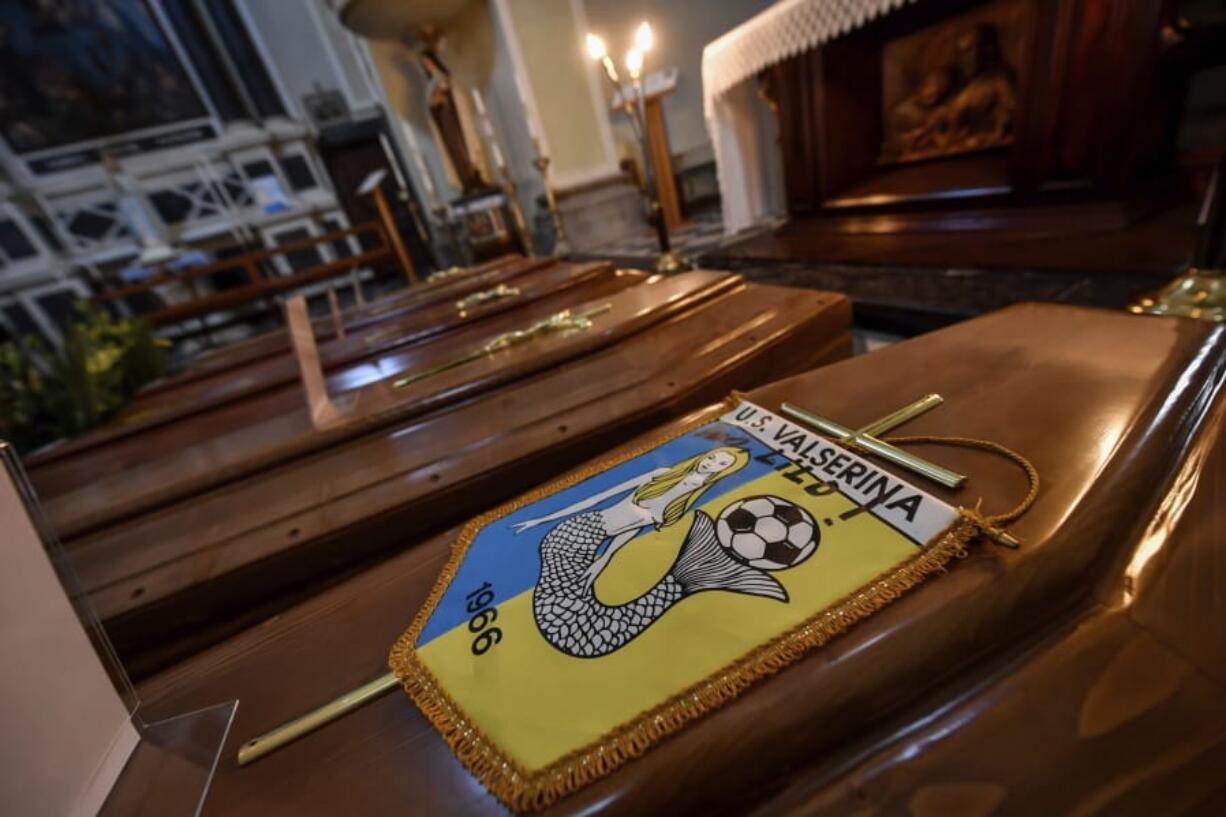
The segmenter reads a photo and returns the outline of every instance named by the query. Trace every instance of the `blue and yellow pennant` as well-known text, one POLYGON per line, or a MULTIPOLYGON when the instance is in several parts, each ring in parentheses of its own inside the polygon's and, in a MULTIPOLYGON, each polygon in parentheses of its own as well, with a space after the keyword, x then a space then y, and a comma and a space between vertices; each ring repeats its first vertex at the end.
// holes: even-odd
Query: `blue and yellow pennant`
POLYGON ((468 524, 434 594, 393 650, 391 663, 408 691, 467 765, 498 797, 520 811, 537 808, 599 776, 772 671, 782 662, 816 646, 940 568, 971 534, 952 507, 841 447, 748 402, 738 402, 719 419, 546 487, 468 524))

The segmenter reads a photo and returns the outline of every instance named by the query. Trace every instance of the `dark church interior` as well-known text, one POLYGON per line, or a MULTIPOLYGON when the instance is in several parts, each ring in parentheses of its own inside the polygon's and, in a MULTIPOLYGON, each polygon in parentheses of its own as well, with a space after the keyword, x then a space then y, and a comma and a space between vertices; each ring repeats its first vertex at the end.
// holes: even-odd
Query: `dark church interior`
POLYGON ((1226 90, 1226 1, 1205 0, 0 0, 0 527, 0 644, 7 656, 0 812, 17 816, 294 815, 1080 815, 1204 817, 1226 813, 1226 90))

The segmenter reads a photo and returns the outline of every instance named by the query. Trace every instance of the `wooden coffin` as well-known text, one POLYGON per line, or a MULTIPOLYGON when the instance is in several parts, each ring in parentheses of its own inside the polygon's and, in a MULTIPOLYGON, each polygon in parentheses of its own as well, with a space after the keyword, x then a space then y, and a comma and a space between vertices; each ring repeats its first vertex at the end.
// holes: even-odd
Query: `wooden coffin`
MULTIPOLYGON (((1037 502, 1012 528, 1024 544, 1016 551, 981 542, 949 569, 828 644, 553 808, 555 814, 1110 814, 1209 814, 1221 804, 1226 742, 1225 562, 1220 552, 1222 474, 1226 472, 1226 328, 1172 318, 1148 318, 1052 305, 1022 305, 753 391, 748 398, 772 410, 791 400, 856 428, 930 390, 943 394, 946 403, 899 432, 967 436, 1000 442, 1028 456, 1043 478, 1037 502)), ((247 814, 256 803, 299 814, 502 814, 504 810, 468 773, 409 700, 398 691, 245 768, 235 765, 238 744, 384 671, 388 648, 422 604, 449 552, 454 531, 435 537, 143 685, 151 709, 169 714, 236 697, 242 702, 205 809, 211 815, 247 814)), ((988 513, 1004 510, 1025 494, 1026 482, 1011 463, 979 451, 924 445, 915 451, 970 476, 960 492, 925 486, 960 505, 983 499, 988 513)), ((685 421, 715 416, 711 408, 685 421)))
MULTIPOLYGON (((164 458, 167 453, 218 440, 225 434, 255 428, 261 446, 272 441, 268 434, 271 419, 302 414, 304 398, 297 360, 288 354, 270 357, 237 370, 188 383, 174 393, 159 393, 160 401, 67 445, 53 457, 38 458, 29 465, 34 483, 44 499, 54 498, 120 472, 140 467, 164 458)), ((355 337, 325 345, 328 394, 337 396, 425 367, 447 355, 455 355, 495 335, 545 318, 572 305, 612 295, 647 279, 645 273, 615 269, 607 263, 581 266, 558 265, 545 277, 520 287, 521 296, 512 310, 502 305, 457 314, 452 304, 425 310, 411 326, 400 327, 403 339, 416 335, 417 340, 399 344, 384 336, 355 337), (360 357, 352 356, 368 349, 371 353, 360 357)))
MULTIPOLYGON (((139 466, 80 486, 44 502, 49 518, 67 545, 100 615, 112 621, 120 648, 128 652, 259 605, 280 591, 326 577, 420 534, 453 522, 626 437, 737 388, 841 358, 850 352, 850 303, 840 295, 745 284, 737 275, 698 271, 649 281, 572 307, 576 313, 607 307, 587 332, 544 336, 397 390, 386 378, 341 396, 344 422, 316 429, 304 407, 182 448, 165 439, 165 451, 139 466)), ((473 342, 454 332, 420 348, 410 364, 422 371, 472 348, 473 342)))
MULTIPOLYGON (((341 312, 342 324, 348 329, 358 329, 383 320, 402 316, 415 310, 459 299, 553 263, 552 258, 526 258, 514 254, 501 257, 441 279, 391 293, 362 305, 354 306, 341 312)), ((286 330, 280 329, 210 351, 198 356, 186 371, 149 385, 143 393, 151 394, 224 369, 274 354, 282 354, 289 350, 289 336, 286 330)), ((316 319, 313 323, 317 337, 325 339, 335 336, 336 327, 331 317, 316 319)))
MULTIPOLYGON (((453 297, 422 304, 379 323, 370 323, 343 338, 334 337, 319 344, 320 361, 325 371, 335 375, 337 388, 354 389, 354 382, 370 381, 372 365, 390 377, 397 364, 393 352, 455 330, 483 322, 529 304, 548 301, 544 308, 554 310, 604 291, 614 291, 632 282, 616 278, 626 275, 604 261, 578 265, 546 259, 516 274, 514 287, 498 290, 506 295, 471 306, 453 297), (363 376, 349 376, 353 370, 366 372, 363 376)), ((88 478, 77 462, 85 452, 103 465, 103 474, 125 464, 122 455, 113 455, 110 446, 121 440, 144 446, 149 429, 189 419, 271 391, 283 393, 301 380, 297 362, 287 345, 281 350, 218 367, 207 360, 150 393, 142 394, 104 427, 36 454, 26 462, 39 489, 54 494, 64 489, 56 475, 68 474, 68 480, 88 478)))

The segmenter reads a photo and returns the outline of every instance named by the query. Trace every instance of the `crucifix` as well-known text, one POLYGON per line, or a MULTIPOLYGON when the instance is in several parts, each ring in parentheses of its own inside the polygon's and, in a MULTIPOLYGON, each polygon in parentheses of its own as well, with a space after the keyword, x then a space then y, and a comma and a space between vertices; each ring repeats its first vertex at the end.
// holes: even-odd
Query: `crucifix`
MULTIPOLYGON (((942 404, 944 399, 938 394, 929 394, 858 430, 852 430, 785 401, 781 406, 781 413, 815 428, 846 447, 875 456, 950 488, 956 488, 964 484, 966 477, 880 440, 879 436, 942 404)), ((242 744, 238 752, 238 765, 246 765, 380 697, 400 685, 395 673, 388 672, 299 717, 242 744)), ((1017 547, 1017 541, 1002 530, 987 533, 997 541, 1009 547, 1017 547)), ((448 368, 487 353, 489 348, 483 347, 474 354, 437 368, 448 368)), ((432 370, 397 382, 398 386, 432 374, 432 370)), ((577 317, 590 320, 594 313, 585 313, 577 317)), ((533 330, 507 335, 529 335, 533 330)), ((538 327, 550 323, 544 320, 538 327)))
POLYGON ((858 430, 854 431, 793 404, 785 402, 781 406, 781 413, 806 424, 831 437, 837 442, 857 451, 875 455, 886 461, 950 488, 958 488, 965 482, 966 477, 887 443, 877 438, 882 434, 942 404, 944 399, 938 394, 930 394, 858 430))

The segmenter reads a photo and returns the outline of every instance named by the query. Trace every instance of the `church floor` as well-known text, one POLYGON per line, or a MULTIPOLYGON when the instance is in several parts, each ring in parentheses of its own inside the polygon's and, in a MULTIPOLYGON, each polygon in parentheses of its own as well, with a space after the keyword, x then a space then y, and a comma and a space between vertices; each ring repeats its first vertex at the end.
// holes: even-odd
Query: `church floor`
POLYGON ((1154 290, 1168 281, 1175 273, 1126 274, 1018 269, 932 268, 904 266, 878 266, 839 264, 817 264, 805 261, 759 261, 735 259, 707 259, 703 265, 709 268, 738 270, 749 279, 760 283, 838 291, 853 298, 856 326, 908 337, 1019 302, 1038 301, 1087 305, 1122 309, 1140 293, 1154 290))
MULTIPOLYGON (((999 231, 846 234, 824 229, 817 219, 778 224, 742 239, 724 239, 718 209, 701 212, 672 234, 674 249, 703 268, 733 270, 762 283, 838 291, 853 297, 857 329, 893 336, 911 336, 1022 301, 1043 301, 1122 309, 1139 296, 1163 286, 1185 266, 1194 244, 1194 207, 1180 206, 1150 215, 1121 230, 1082 227, 1074 220, 1053 230, 1018 233, 999 231)), ((622 266, 652 270, 658 255, 654 233, 645 233, 602 245, 597 253, 579 256, 609 258, 622 266)))
POLYGON ((1123 230, 1078 230, 1076 225, 1046 233, 1013 234, 1006 232, 938 232, 883 235, 837 234, 819 229, 814 223, 796 222, 708 252, 700 260, 704 267, 735 270, 758 282, 834 290, 850 295, 855 303, 857 326, 909 336, 1022 301, 1046 301, 1122 309, 1138 296, 1162 286, 1185 265, 1193 249, 1195 212, 1189 207, 1178 207, 1145 218, 1123 230))
MULTIPOLYGON (((674 251, 687 258, 696 257, 714 251, 724 242, 723 224, 719 206, 696 212, 678 228, 670 232, 670 241, 674 251)), ((654 229, 644 228, 640 233, 610 241, 574 256, 583 260, 598 260, 611 259, 624 266, 646 269, 651 269, 658 255, 658 240, 654 229)))

